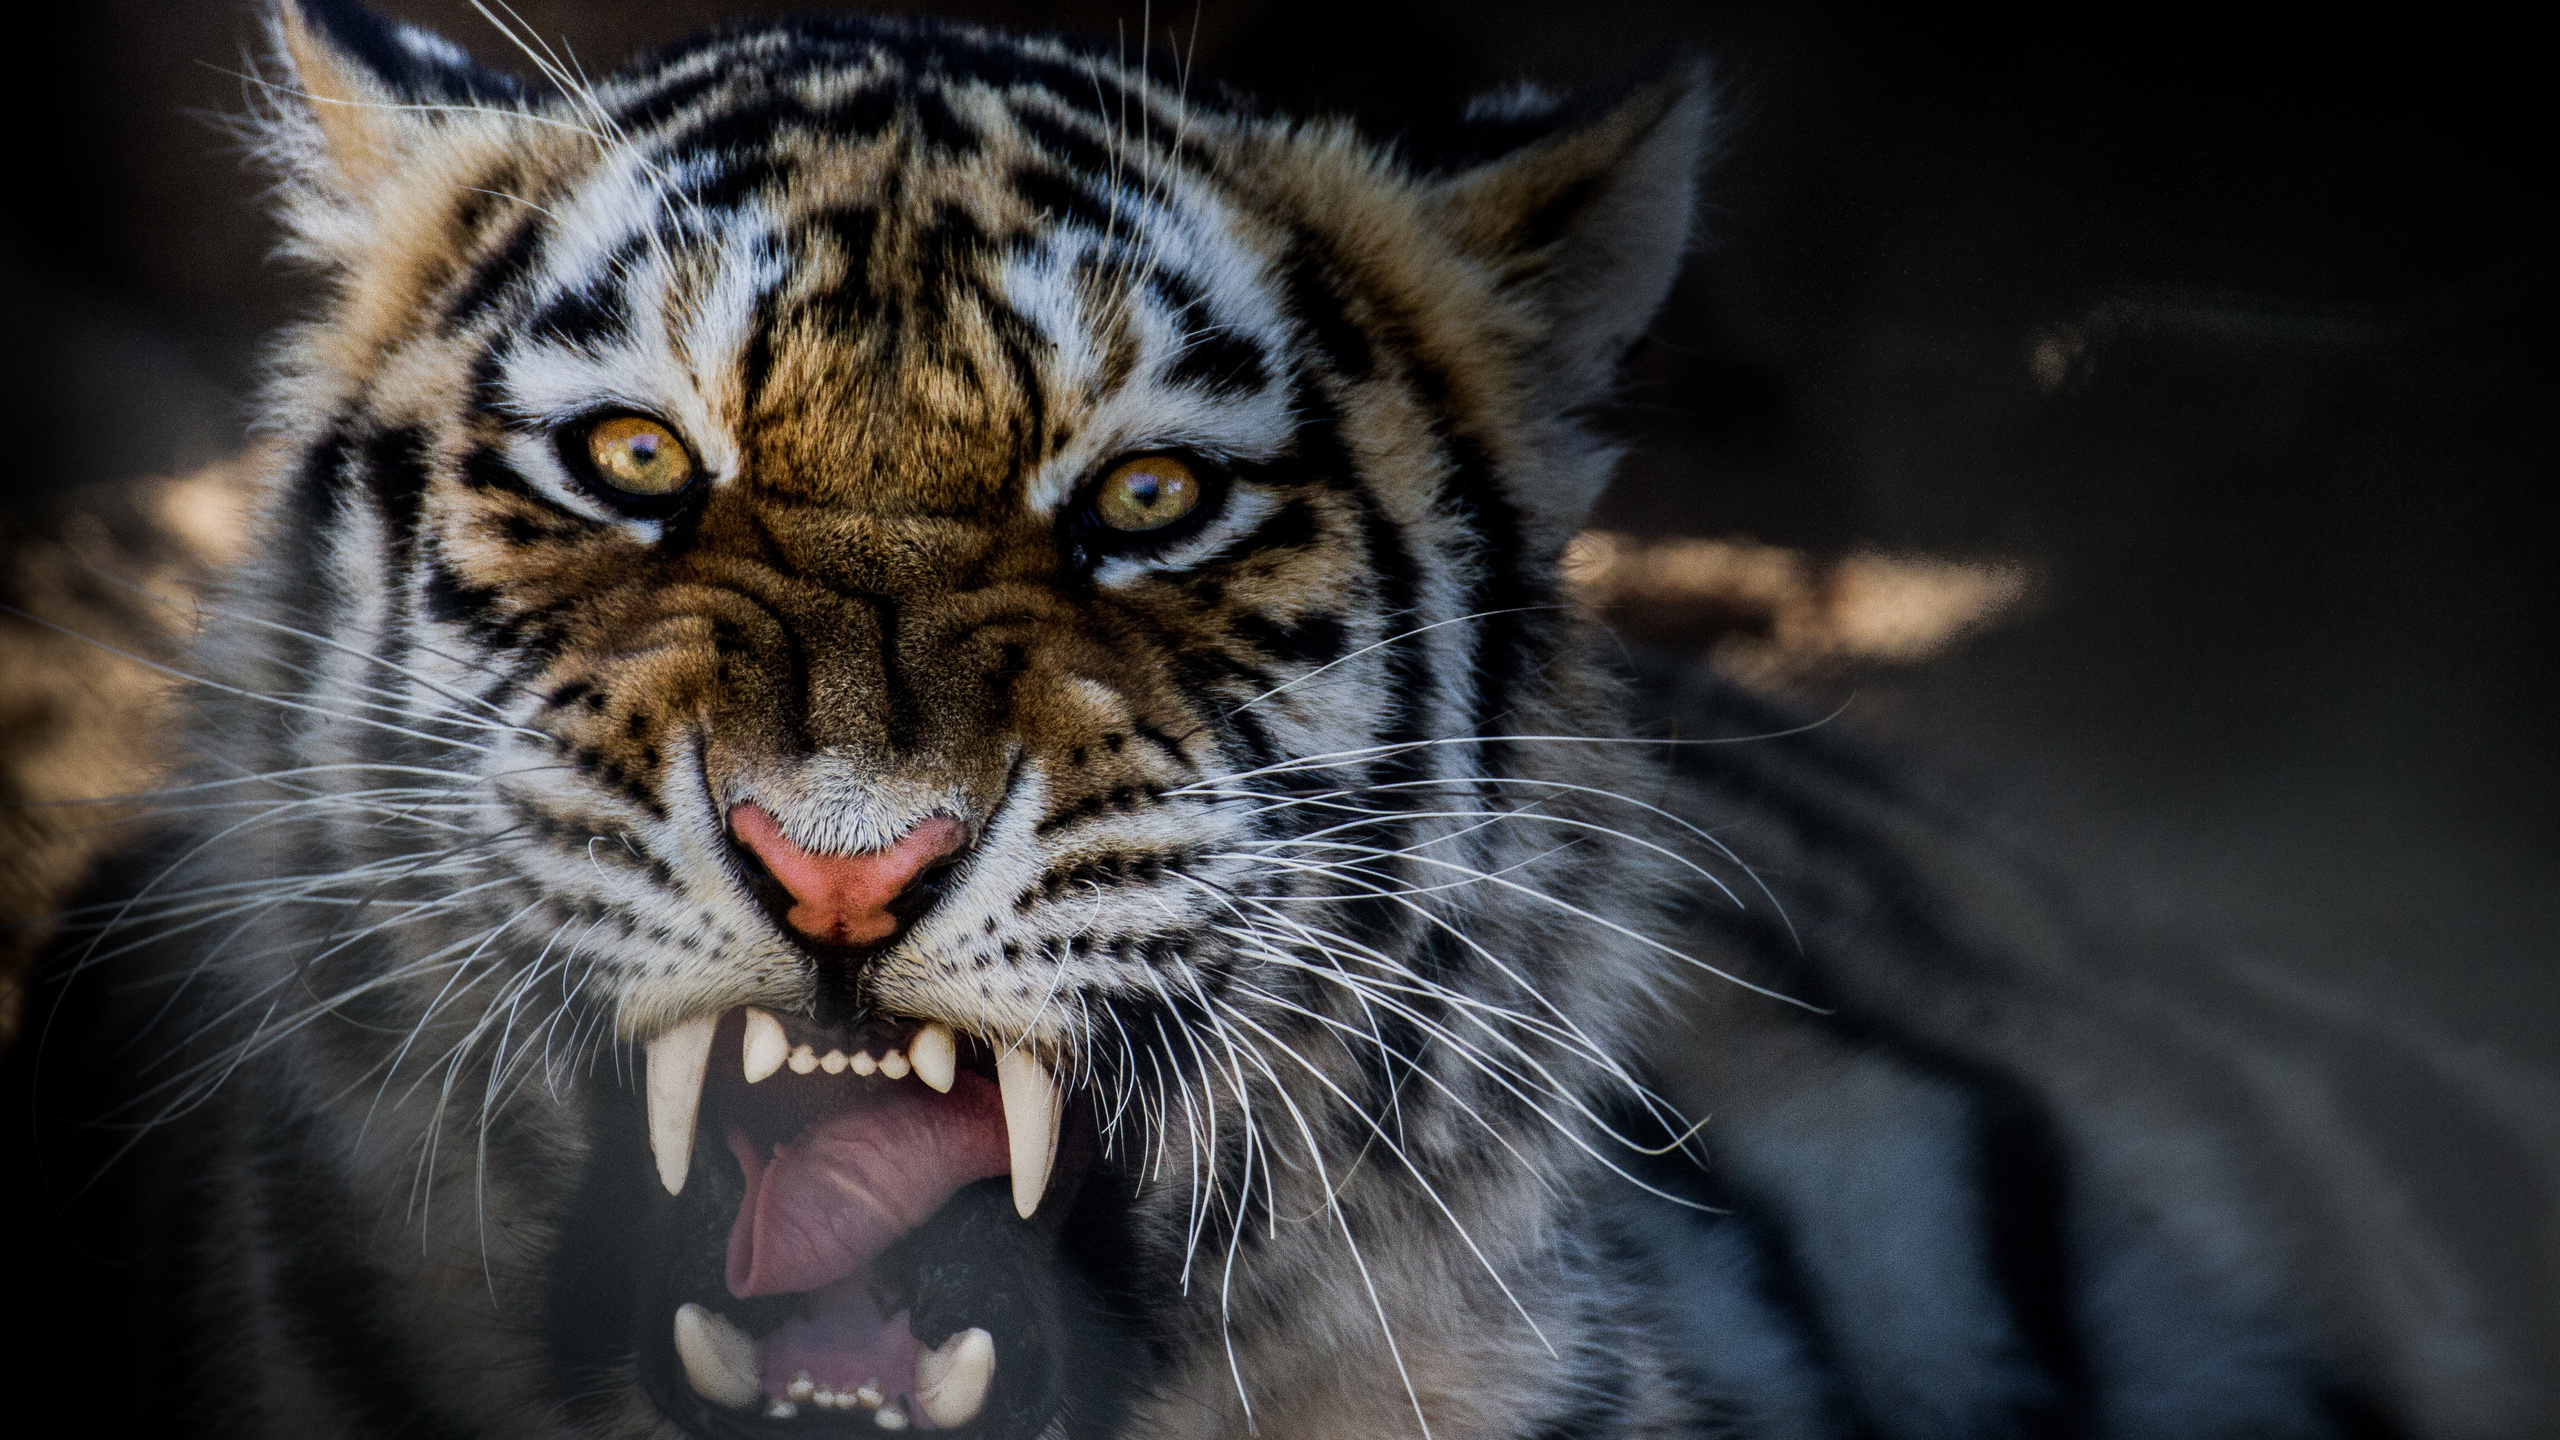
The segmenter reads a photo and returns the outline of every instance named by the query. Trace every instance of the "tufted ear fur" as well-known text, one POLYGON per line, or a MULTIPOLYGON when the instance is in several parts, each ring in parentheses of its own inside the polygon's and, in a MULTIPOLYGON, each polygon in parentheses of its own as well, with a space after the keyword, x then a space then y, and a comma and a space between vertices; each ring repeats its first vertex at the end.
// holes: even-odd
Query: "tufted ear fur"
POLYGON ((273 22, 279 48, 295 74, 294 92, 304 101, 320 155, 299 157, 312 179, 353 199, 369 195, 431 135, 448 107, 512 106, 523 98, 521 84, 512 77, 478 67, 459 46, 427 31, 388 20, 352 0, 279 0, 273 22))
POLYGON ((1664 71, 1612 93, 1561 100, 1530 89, 1480 100, 1427 160, 1443 225, 1461 249, 1495 266, 1505 288, 1527 291, 1547 324, 1538 373, 1562 411, 1603 397, 1622 358, 1664 303, 1693 232, 1696 180, 1706 155, 1711 89, 1703 66, 1684 59, 1664 71))

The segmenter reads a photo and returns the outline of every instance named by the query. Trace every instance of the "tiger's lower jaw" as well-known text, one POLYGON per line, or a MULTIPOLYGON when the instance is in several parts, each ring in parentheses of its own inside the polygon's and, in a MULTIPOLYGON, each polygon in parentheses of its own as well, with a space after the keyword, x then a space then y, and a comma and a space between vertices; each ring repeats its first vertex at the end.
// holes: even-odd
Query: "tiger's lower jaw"
POLYGON ((1091 1289, 1068 1270, 1056 1233, 1077 1201, 1089 1146, 1058 1144, 1070 1100, 1026 1053, 1004 1054, 946 1027, 878 1024, 833 1032, 750 1009, 682 1027, 649 1046, 650 1137, 664 1191, 637 1319, 642 1380, 655 1404, 687 1431, 707 1437, 943 1430, 994 1440, 1034 1440, 1067 1399, 1067 1359, 1092 1318, 1073 1302, 1091 1289))

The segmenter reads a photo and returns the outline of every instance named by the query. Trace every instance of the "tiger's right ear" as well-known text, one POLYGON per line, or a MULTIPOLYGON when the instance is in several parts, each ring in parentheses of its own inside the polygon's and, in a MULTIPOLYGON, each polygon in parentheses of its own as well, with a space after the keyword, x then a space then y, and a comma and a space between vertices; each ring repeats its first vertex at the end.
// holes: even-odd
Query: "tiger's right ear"
POLYGON ((460 47, 430 32, 388 20, 352 0, 279 0, 272 23, 277 47, 294 72, 295 84, 288 87, 305 105, 325 153, 331 188, 355 195, 369 194, 433 134, 447 107, 516 106, 523 98, 523 86, 514 77, 478 66, 460 47))

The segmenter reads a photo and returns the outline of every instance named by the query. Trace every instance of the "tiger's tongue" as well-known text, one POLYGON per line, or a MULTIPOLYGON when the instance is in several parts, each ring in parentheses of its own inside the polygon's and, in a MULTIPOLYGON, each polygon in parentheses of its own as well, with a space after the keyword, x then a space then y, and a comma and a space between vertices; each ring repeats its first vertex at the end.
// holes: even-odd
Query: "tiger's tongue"
POLYGON ((947 1095, 918 1084, 888 1085, 862 1095, 855 1108, 809 1127, 794 1139, 767 1146, 733 1126, 726 1137, 746 1179, 746 1195, 733 1225, 726 1256, 727 1288, 739 1298, 812 1291, 861 1275, 889 1245, 933 1216, 963 1185, 1010 1172, 1000 1097, 992 1081, 963 1070, 947 1095))

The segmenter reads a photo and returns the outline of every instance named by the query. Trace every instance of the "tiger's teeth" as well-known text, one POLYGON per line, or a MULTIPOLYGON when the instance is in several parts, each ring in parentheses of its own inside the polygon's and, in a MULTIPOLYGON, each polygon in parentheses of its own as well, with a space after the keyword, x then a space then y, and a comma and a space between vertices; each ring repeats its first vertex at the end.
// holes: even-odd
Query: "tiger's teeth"
POLYGON ((925 1417, 941 1429, 957 1428, 975 1418, 983 1407, 995 1369, 996 1353, 991 1334, 983 1328, 971 1328, 953 1335, 939 1348, 919 1351, 915 1367, 916 1399, 925 1417))
POLYGON ((1006 1122, 1013 1197, 1019 1215, 1027 1219, 1035 1213, 1044 1194, 1054 1161, 1060 1132, 1061 1104, 1047 1067, 1025 1050, 1016 1049, 998 1056, 997 1067, 1002 1107, 1006 1122))
POLYGON ((681 1194, 688 1174, 696 1120, 717 1017, 703 1017, 677 1026, 647 1043, 645 1089, 651 1147, 662 1183, 669 1194, 681 1194))
POLYGON ((768 1078, 780 1068, 788 1056, 790 1048, 783 1026, 776 1017, 759 1009, 749 1008, 746 1012, 743 1052, 744 1079, 752 1085, 768 1078))
POLYGON ((730 1408, 745 1408, 764 1398, 760 1376, 763 1364, 763 1345, 722 1316, 690 1301, 676 1309, 674 1320, 674 1341, 679 1359, 692 1388, 706 1399, 730 1408))
POLYGON ((956 1073, 956 1036, 948 1025, 933 1021, 919 1029, 909 1044, 907 1055, 915 1074, 937 1092, 948 1093, 954 1084, 956 1073))
POLYGON ((910 1067, 906 1056, 901 1052, 893 1049, 887 1052, 879 1062, 880 1073, 893 1080, 904 1078, 909 1072, 910 1067))

